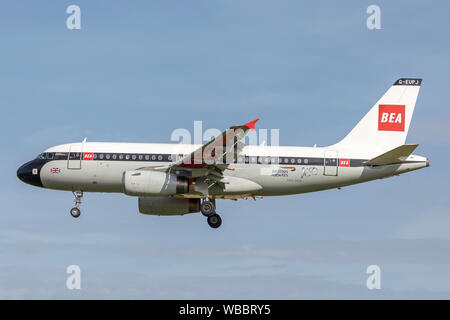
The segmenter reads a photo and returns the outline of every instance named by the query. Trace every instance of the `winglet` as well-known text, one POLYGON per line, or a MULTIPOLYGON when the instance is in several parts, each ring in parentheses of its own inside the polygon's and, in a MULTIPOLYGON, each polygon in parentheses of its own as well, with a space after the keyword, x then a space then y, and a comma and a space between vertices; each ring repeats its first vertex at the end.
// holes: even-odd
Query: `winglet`
POLYGON ((255 130, 255 126, 256 122, 257 122, 261 119, 258 118, 254 120, 243 125, 246 127, 252 130, 255 130))

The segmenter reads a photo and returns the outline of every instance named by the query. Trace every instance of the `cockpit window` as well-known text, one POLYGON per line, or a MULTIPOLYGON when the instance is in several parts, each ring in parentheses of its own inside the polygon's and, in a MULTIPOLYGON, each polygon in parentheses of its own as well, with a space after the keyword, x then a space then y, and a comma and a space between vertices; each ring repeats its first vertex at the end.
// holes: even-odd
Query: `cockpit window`
POLYGON ((42 154, 39 154, 37 158, 40 159, 46 159, 46 154, 44 153, 40 153, 42 154))
POLYGON ((54 155, 53 153, 47 153, 47 159, 53 159, 54 155))

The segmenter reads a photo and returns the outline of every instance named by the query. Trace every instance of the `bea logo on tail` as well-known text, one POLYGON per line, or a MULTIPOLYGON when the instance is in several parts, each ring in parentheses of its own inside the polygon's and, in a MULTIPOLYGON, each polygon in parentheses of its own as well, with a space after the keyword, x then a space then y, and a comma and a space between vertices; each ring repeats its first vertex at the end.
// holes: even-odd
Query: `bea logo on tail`
POLYGON ((379 107, 378 130, 381 131, 405 131, 405 105, 381 105, 380 103, 379 107))

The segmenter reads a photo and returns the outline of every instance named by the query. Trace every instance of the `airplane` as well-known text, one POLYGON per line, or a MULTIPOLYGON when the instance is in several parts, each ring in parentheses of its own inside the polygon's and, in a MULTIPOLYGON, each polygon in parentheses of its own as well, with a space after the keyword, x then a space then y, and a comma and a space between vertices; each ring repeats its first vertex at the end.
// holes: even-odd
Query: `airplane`
POLYGON ((138 198, 138 209, 141 214, 168 216, 200 212, 205 216, 210 227, 217 228, 222 224, 222 219, 216 212, 216 199, 242 199, 299 194, 337 188, 393 176, 430 166, 429 158, 412 154, 418 145, 405 143, 422 79, 402 78, 397 80, 370 110, 342 140, 332 145, 323 147, 263 146, 245 145, 242 141, 250 129, 254 130, 257 119, 242 125, 231 127, 215 138, 203 145, 188 144, 124 143, 82 142, 59 145, 47 149, 36 158, 20 166, 16 174, 20 180, 31 185, 51 189, 72 191, 75 197, 75 205, 69 213, 76 218, 80 216, 80 205, 84 192, 102 192, 121 193, 138 198))

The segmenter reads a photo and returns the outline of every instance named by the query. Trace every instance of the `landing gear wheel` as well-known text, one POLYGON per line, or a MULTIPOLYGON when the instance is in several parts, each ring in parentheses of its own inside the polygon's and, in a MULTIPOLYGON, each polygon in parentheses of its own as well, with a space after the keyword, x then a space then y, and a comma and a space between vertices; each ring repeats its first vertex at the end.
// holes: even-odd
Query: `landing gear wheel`
POLYGON ((70 214, 75 218, 78 218, 79 217, 81 213, 79 209, 80 208, 75 207, 70 210, 70 214))
POLYGON ((210 227, 212 228, 216 228, 220 227, 222 222, 221 217, 217 214, 215 213, 209 216, 208 215, 207 221, 210 227))
POLYGON ((200 208, 201 211, 204 216, 208 217, 214 214, 215 212, 215 206, 213 202, 209 200, 205 200, 203 201, 202 202, 200 208))
POLYGON ((83 195, 83 191, 79 190, 74 190, 73 193, 75 197, 75 207, 70 210, 70 214, 75 218, 77 218, 80 216, 81 212, 79 208, 83 195))

